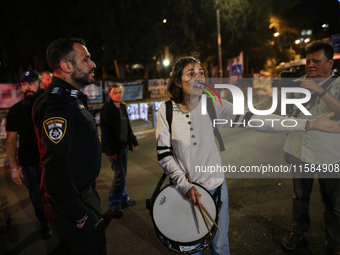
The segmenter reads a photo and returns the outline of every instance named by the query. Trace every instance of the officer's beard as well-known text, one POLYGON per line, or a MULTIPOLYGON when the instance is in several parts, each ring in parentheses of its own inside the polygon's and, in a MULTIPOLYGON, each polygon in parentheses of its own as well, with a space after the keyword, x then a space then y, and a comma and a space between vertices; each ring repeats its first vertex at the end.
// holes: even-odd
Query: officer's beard
POLYGON ((24 95, 24 99, 23 101, 25 105, 32 105, 32 107, 34 103, 42 93, 42 91, 39 85, 37 92, 31 91, 32 90, 25 91, 24 95), (31 94, 32 92, 34 94, 31 94), (30 94, 28 94, 29 92, 30 94))
POLYGON ((77 65, 74 65, 75 71, 76 72, 72 73, 71 77, 74 82, 78 84, 81 88, 86 86, 87 85, 94 83, 95 79, 94 78, 90 78, 91 73, 94 71, 94 67, 89 73, 86 73, 77 67, 77 65))

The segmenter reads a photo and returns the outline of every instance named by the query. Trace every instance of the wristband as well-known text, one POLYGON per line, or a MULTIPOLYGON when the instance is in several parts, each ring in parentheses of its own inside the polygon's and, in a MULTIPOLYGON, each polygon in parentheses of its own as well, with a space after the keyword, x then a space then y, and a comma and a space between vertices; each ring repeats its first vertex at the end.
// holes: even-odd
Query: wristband
POLYGON ((322 93, 318 94, 318 97, 321 98, 327 93, 328 93, 328 91, 324 89, 324 91, 322 93))

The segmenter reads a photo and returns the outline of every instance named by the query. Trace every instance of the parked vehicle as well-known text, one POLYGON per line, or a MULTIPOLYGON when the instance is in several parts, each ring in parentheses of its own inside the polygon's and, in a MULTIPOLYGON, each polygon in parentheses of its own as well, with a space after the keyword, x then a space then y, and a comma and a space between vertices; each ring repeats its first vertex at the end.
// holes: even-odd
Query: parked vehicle
MULTIPOLYGON (((279 77, 280 73, 283 71, 287 71, 291 72, 295 74, 294 76, 296 77, 300 77, 306 74, 305 67, 306 63, 306 59, 304 58, 302 59, 296 60, 288 62, 283 62, 276 66, 275 71, 275 77, 279 77)), ((340 75, 340 53, 336 53, 333 58, 334 60, 333 71, 338 75, 340 75)))

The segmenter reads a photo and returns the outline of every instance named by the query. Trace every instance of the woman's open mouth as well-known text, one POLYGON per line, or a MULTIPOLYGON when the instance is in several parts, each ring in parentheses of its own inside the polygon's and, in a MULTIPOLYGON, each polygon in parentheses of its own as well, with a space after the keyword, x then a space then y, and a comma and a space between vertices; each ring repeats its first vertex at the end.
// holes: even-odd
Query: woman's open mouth
POLYGON ((198 82, 194 85, 194 88, 199 89, 203 89, 204 87, 204 83, 198 82))

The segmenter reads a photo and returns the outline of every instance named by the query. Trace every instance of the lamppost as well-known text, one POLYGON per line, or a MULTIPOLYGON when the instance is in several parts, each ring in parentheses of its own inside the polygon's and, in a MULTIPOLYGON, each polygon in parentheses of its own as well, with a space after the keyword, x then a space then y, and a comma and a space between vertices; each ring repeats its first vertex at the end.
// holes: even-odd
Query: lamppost
POLYGON ((220 24, 220 20, 219 9, 216 10, 217 18, 217 38, 218 48, 219 64, 219 75, 221 79, 223 77, 222 62, 222 56, 221 45, 221 41, 220 24))

